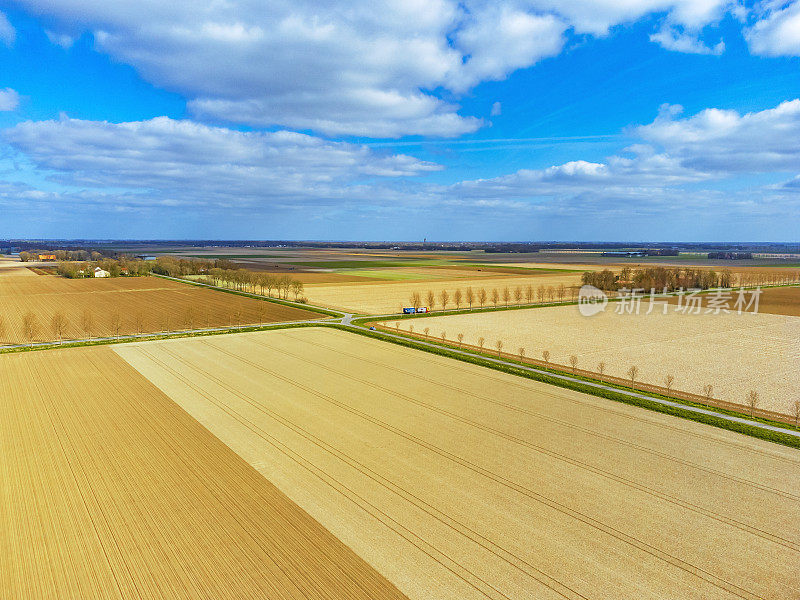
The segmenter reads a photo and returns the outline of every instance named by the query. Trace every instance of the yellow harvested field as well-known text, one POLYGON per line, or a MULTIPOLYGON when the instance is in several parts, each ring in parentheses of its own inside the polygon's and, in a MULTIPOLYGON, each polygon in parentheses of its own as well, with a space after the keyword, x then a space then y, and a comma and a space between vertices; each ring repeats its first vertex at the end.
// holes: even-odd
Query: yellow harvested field
POLYGON ((55 276, 35 276, 31 277, 0 277, 0 345, 25 343, 29 341, 24 328, 26 314, 33 313, 36 323, 33 341, 54 340, 58 337, 52 327, 52 316, 58 312, 64 314, 66 325, 63 334, 64 339, 117 335, 114 320, 119 317, 119 334, 257 323, 280 322, 320 318, 320 314, 154 277, 90 279, 67 279, 55 276), (84 314, 89 314, 90 321, 88 329, 84 324, 84 314))
MULTIPOLYGON (((529 284, 534 287, 580 286, 581 273, 546 273, 538 275, 511 275, 503 277, 487 277, 481 276, 453 281, 398 281, 361 284, 324 284, 306 285, 304 293, 312 304, 347 311, 368 314, 385 314, 401 312, 402 308, 409 305, 411 295, 416 292, 421 294, 423 305, 427 305, 426 296, 428 291, 433 291, 437 298, 437 308, 439 305, 439 295, 442 290, 447 290, 451 298, 448 308, 455 309, 452 299, 456 289, 461 289, 463 294, 469 286, 477 293, 481 289, 486 289, 489 296, 494 288, 501 294, 504 287, 509 287, 512 294, 518 286, 524 290, 529 284)), ((462 308, 467 305, 462 302, 462 308)))
POLYGON ((115 351, 406 594, 418 600, 524 599, 606 599, 795 598, 800 587, 800 452, 744 436, 336 330, 311 328, 119 345, 115 351))
POLYGON ((399 600, 403 595, 251 467, 109 349, 95 347, 0 356, 0 597, 11 600, 118 599, 328 599, 399 600))
MULTIPOLYGON (((615 304, 609 304, 605 311, 591 317, 581 316, 576 305, 458 315, 399 321, 400 330, 407 330, 412 325, 418 334, 427 326, 431 336, 440 337, 443 330, 452 342, 460 332, 464 334, 463 344, 477 346, 479 337, 485 338, 485 349, 493 350, 497 340, 502 340, 504 351, 515 355, 522 346, 527 357, 541 359, 543 350, 550 351, 550 362, 567 366, 571 355, 578 356, 577 368, 597 372, 599 362, 605 362, 606 374, 627 379, 627 372, 633 364, 640 369, 636 381, 662 386, 665 375, 674 375, 673 389, 702 395, 704 385, 713 385, 713 398, 744 405, 749 390, 756 390, 760 396, 759 407, 789 415, 800 386, 800 317, 769 314, 709 314, 691 315, 670 311, 665 316, 657 308, 648 316, 644 307, 639 314, 616 314, 615 304)), ((393 329, 397 322, 392 321, 385 324, 393 329)))

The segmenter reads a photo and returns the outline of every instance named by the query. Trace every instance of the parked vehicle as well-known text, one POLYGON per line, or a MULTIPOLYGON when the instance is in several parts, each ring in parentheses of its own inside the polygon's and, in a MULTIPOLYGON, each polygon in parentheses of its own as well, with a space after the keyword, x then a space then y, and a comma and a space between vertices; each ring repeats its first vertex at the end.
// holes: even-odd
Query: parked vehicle
POLYGON ((428 308, 426 307, 420 307, 415 311, 418 313, 426 313, 428 312, 428 308))
POLYGON ((403 313, 406 314, 414 314, 416 311, 414 307, 404 307, 403 309, 403 313))

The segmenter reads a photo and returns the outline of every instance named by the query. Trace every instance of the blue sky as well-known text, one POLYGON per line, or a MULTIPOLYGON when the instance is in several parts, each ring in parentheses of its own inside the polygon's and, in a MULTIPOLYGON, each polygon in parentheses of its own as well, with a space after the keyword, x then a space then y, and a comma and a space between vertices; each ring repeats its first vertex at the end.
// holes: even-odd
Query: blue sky
POLYGON ((58 0, 0 4, 0 237, 445 240, 617 240, 800 241, 800 2, 731 3, 724 0, 521 0, 517 2, 451 2, 447 0, 330 3, 232 2, 224 9, 187 2, 58 0))

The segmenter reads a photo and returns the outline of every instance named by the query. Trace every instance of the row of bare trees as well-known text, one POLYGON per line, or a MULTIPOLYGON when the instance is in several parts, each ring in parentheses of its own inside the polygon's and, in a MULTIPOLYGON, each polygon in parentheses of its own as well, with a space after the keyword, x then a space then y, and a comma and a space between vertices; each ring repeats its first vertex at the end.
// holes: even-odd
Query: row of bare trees
MULTIPOLYGON (((760 403, 760 396, 758 392, 750 389, 745 398, 745 404, 749 409, 750 416, 753 416, 760 403)), ((626 371, 626 375, 631 387, 635 387, 639 377, 640 371, 638 366, 632 364, 626 371)), ((705 399, 707 405, 713 404, 714 396, 714 389, 711 384, 707 384, 702 387, 702 395, 705 399)), ((669 374, 663 378, 662 384, 669 396, 672 392, 675 382, 675 375, 669 374)), ((800 420, 800 400, 796 400, 792 405, 792 416, 797 427, 800 420)), ((579 360, 578 356, 573 354, 567 358, 573 374, 577 374, 579 360)), ((596 372, 602 379, 607 369, 607 363, 600 361, 596 367, 596 372)), ((504 345, 503 340, 497 339, 494 343, 498 358, 502 357, 504 345)), ((541 354, 545 366, 550 367, 551 351, 544 349, 541 354)), ((524 362, 526 358, 526 351, 525 347, 519 347, 516 352, 520 360, 524 362)), ((478 337, 476 341, 478 349, 482 352, 486 345, 486 338, 478 337)), ((421 330, 426 339, 432 339, 430 326, 425 326, 421 330)), ((464 333, 457 333, 456 338, 459 348, 463 347, 464 333)), ((439 337, 444 344, 448 340, 446 331, 441 331, 439 337)), ((414 325, 409 324, 409 332, 414 334, 414 325)), ((395 323, 395 328, 399 330, 400 320, 395 323)))
POLYGON ((469 286, 466 290, 456 289, 452 294, 446 289, 439 290, 438 296, 430 289, 424 297, 420 292, 413 292, 409 298, 410 306, 416 310, 425 305, 430 310, 435 310, 437 306, 442 310, 447 310, 451 305, 457 310, 467 306, 470 310, 477 306, 483 308, 490 302, 496 308, 500 305, 507 306, 551 302, 563 302, 567 300, 574 301, 576 296, 576 288, 562 284, 555 286, 534 286, 530 284, 523 286, 506 286, 499 290, 495 287, 489 291, 485 288, 474 289, 469 286))
MULTIPOLYGON (((210 308, 202 311, 188 305, 180 316, 163 310, 159 315, 156 322, 149 322, 142 311, 125 317, 119 310, 104 315, 99 321, 91 310, 84 309, 79 318, 77 328, 81 333, 76 335, 66 314, 62 311, 56 311, 50 318, 49 323, 42 324, 36 313, 29 311, 22 316, 22 332, 24 340, 28 343, 53 340, 63 343, 69 331, 73 331, 73 338, 81 336, 86 339, 98 337, 99 330, 110 331, 114 337, 119 337, 123 332, 141 334, 147 331, 156 331, 165 332, 191 330, 200 327, 210 328, 212 324, 216 326, 221 325, 219 315, 212 315, 210 308), (46 325, 49 325, 49 330, 52 336, 46 335, 46 325)), ((243 310, 239 308, 233 308, 228 312, 225 325, 239 327, 246 324, 253 324, 249 321, 245 322, 243 310)), ((258 323, 265 323, 267 319, 267 303, 261 302, 258 306, 258 323)), ((8 329, 5 319, 0 314, 0 343, 6 336, 8 329)))
POLYGON ((288 299, 291 292, 295 301, 304 302, 308 301, 302 295, 304 288, 303 282, 288 275, 283 275, 250 271, 246 269, 229 269, 211 268, 208 273, 209 281, 215 285, 252 293, 272 297, 274 291, 277 298, 288 299))

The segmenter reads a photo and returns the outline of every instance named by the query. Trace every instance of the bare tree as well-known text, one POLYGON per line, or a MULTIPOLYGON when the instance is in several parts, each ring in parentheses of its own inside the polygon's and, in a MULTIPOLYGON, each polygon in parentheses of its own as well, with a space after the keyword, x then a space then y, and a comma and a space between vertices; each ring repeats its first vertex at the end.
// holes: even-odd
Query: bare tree
POLYGON ((454 303, 456 306, 456 310, 459 310, 461 305, 463 301, 463 297, 461 289, 457 289, 454 293, 453 299, 454 303))
POLYGON ((428 327, 426 327, 423 329, 425 337, 428 338, 429 336, 430 328, 428 327))
POLYGON ((602 361, 600 362, 599 362, 597 367, 598 371, 601 376, 603 375, 606 369, 606 363, 602 361))
POLYGON ((502 293, 502 297, 506 307, 507 307, 511 298, 511 294, 510 290, 508 286, 504 286, 502 293))
POLYGON ((703 396, 704 396, 706 400, 706 404, 709 404, 711 400, 713 397, 713 386, 710 384, 708 384, 703 387, 703 396))
POLYGON ((459 347, 461 347, 463 342, 464 335, 463 333, 459 333, 458 335, 457 333, 458 344, 459 342, 459 347))
POLYGON ((38 336, 39 330, 39 324, 38 319, 34 313, 29 311, 23 316, 23 333, 28 342, 33 342, 34 338, 38 336))
POLYGON ((664 386, 666 389, 669 394, 674 383, 674 376, 670 374, 669 374, 664 377, 663 383, 664 381, 664 386))
POLYGON ((559 302, 563 302, 564 298, 566 294, 566 286, 562 283, 558 286, 557 291, 559 302))
POLYGON ((67 327, 67 321, 66 317, 63 312, 57 311, 52 315, 51 320, 51 329, 54 335, 61 344, 63 341, 63 335, 67 327))
POLYGON ((122 321, 119 311, 114 311, 109 318, 109 325, 111 329, 114 333, 115 337, 119 337, 122 321))
POLYGON ((549 350, 543 350, 542 355, 544 360, 546 364, 549 364, 550 354, 549 350))
POLYGON ((411 294, 410 300, 411 306, 414 308, 415 312, 420 308, 421 304, 421 298, 419 292, 415 292, 411 294))
POLYGON ((409 326, 409 333, 412 333, 413 335, 414 330, 414 326, 415 325, 411 324, 409 326))
POLYGON ((134 318, 136 330, 138 334, 141 334, 142 332, 144 321, 144 317, 141 312, 137 312, 134 318))
POLYGON ((760 400, 758 392, 754 390, 749 390, 747 398, 747 404, 750 409, 750 417, 754 416, 754 412, 760 400))
POLYGON ((469 306, 470 311, 471 310, 474 302, 475 300, 475 294, 472 288, 473 287, 468 287, 466 291, 466 300, 469 306))
POLYGON ((495 308, 496 308, 500 297, 498 290, 496 288, 492 290, 491 295, 491 300, 495 308))
POLYGON ((442 310, 446 310, 448 304, 450 300, 450 296, 446 289, 442 289, 439 295, 440 302, 442 310))
POLYGON ((627 373, 628 377, 631 381, 631 385, 634 386, 635 384, 636 379, 639 373, 639 370, 637 366, 633 365, 628 369, 627 373))
POLYGON ((194 310, 191 305, 185 309, 183 318, 184 324, 184 329, 193 329, 195 315, 194 314, 194 310))
POLYGON ((443 343, 446 341, 446 331, 442 331, 441 334, 441 339, 443 343))
POLYGON ((430 311, 434 310, 436 300, 435 299, 435 295, 433 291, 429 290, 427 293, 427 304, 430 311))
POLYGON ((500 357, 503 346, 503 341, 501 340, 497 340, 495 344, 497 348, 498 353, 498 357, 500 357))
POLYGON ((572 355, 569 357, 569 361, 573 371, 573 374, 575 374, 577 366, 578 360, 578 359, 577 355, 572 355))
POLYGON ((481 350, 482 350, 485 343, 485 338, 483 337, 479 337, 477 341, 478 341, 478 345, 481 350))
POLYGON ((524 360, 525 356, 525 348, 523 347, 521 347, 518 349, 518 353, 520 357, 520 360, 524 360))
POLYGON ((514 295, 515 303, 519 306, 522 302, 523 293, 521 287, 517 286, 514 291, 514 295))
POLYGON ((485 289, 486 288, 481 288, 478 293, 478 298, 481 308, 483 308, 485 303, 487 299, 487 293, 485 289))
POLYGON ((263 324, 266 320, 266 315, 267 311, 266 302, 260 302, 257 310, 258 314, 258 323, 263 324))
POLYGON ((242 311, 241 309, 237 309, 234 311, 234 315, 235 323, 237 327, 241 326, 242 318, 242 311))
POLYGON ((537 299, 540 304, 544 301, 546 292, 544 285, 539 285, 541 286, 537 286, 537 299))
POLYGON ((300 294, 304 291, 304 285, 301 281, 297 280, 293 280, 291 284, 292 292, 294 293, 295 301, 299 299, 300 294))
POLYGON ((530 285, 527 285, 525 289, 525 293, 526 303, 530 304, 533 302, 534 296, 534 290, 533 286, 529 284, 530 285))
POLYGON ((798 420, 800 420, 800 400, 795 400, 792 406, 792 415, 794 416, 795 420, 795 425, 797 428, 798 424, 798 420))

